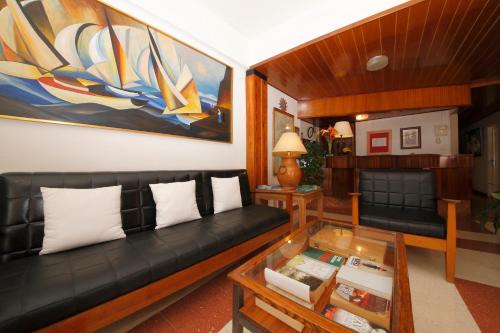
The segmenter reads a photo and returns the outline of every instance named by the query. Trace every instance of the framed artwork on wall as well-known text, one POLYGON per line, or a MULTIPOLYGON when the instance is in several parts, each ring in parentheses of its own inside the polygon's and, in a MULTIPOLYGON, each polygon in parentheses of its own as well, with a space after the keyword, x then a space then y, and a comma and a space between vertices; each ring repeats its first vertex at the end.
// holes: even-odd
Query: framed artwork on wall
POLYGON ((373 131, 367 132, 367 155, 386 154, 391 154, 392 150, 392 130, 383 130, 381 131, 373 131))
POLYGON ((24 120, 102 128, 108 128, 171 135, 224 142, 232 142, 232 90, 233 68, 203 53, 149 25, 95 0, 41 0, 37 1, 0 1, 0 9, 3 15, 0 24, 0 117, 24 120))
POLYGON ((401 128, 400 131, 400 141, 401 149, 417 149, 421 148, 421 127, 419 126, 414 127, 401 128))
MULTIPOLYGON (((273 108, 273 147, 274 147, 283 133, 287 131, 292 131, 295 129, 294 122, 294 116, 284 111, 277 108, 273 108)), ((278 156, 273 156, 273 173, 275 176, 278 172, 281 162, 281 158, 278 156)))
POLYGON ((312 140, 314 135, 314 126, 313 128, 312 126, 308 128, 307 131, 307 138, 308 140, 312 140))

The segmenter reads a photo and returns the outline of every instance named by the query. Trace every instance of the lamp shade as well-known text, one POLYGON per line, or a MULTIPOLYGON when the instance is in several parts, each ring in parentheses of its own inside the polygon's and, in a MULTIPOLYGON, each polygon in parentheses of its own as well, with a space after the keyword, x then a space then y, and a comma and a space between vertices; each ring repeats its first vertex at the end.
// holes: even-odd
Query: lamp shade
POLYGON ((348 138, 353 137, 353 133, 350 125, 348 121, 340 121, 335 123, 334 128, 336 131, 335 137, 340 138, 348 138))
POLYGON ((306 154, 307 151, 301 140, 298 135, 294 132, 284 132, 281 136, 273 150, 273 154, 279 155, 280 154, 306 154))

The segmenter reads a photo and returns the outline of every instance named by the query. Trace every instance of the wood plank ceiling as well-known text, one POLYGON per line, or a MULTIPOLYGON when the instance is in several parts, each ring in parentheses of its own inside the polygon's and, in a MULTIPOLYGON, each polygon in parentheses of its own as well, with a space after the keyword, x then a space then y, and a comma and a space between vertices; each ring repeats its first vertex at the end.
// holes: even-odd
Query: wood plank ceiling
POLYGON ((446 85, 462 84, 500 76, 500 0, 425 0, 410 2, 409 6, 388 14, 370 19, 351 28, 321 38, 251 67, 268 76, 268 83, 298 100, 307 100, 328 97, 446 85), (366 63, 369 58, 383 53, 389 57, 389 64, 385 69, 375 72, 366 71, 366 63))

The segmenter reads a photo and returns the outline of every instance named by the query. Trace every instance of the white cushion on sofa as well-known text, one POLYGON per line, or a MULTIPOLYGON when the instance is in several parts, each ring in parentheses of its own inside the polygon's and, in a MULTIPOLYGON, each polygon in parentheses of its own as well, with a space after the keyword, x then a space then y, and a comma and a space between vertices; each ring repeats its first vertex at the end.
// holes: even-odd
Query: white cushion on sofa
POLYGON ((90 189, 51 188, 41 187, 44 215, 44 234, 41 255, 58 252, 84 246, 117 239, 125 237, 121 220, 121 185, 115 186, 90 189))
POLYGON ((163 183, 155 184, 150 184, 156 206, 156 229, 158 229, 193 220, 201 218, 196 201, 196 181, 194 180, 184 182, 163 183))
POLYGON ((226 178, 221 178, 211 177, 212 190, 213 194, 214 213, 216 214, 220 212, 242 207, 242 202, 240 188, 239 178, 237 175, 236 177, 226 178))

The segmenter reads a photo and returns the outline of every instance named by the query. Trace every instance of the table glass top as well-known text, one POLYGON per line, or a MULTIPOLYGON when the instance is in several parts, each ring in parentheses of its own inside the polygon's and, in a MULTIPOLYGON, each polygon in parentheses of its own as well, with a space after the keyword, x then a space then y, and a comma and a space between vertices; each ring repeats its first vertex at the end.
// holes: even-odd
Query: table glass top
MULTIPOLYGON (((316 221, 301 231, 294 233, 291 238, 252 267, 242 272, 243 276, 271 290, 274 297, 283 297, 328 318, 338 322, 345 319, 346 314, 342 310, 348 310, 363 318, 370 317, 369 325, 378 332, 389 331, 392 303, 392 295, 396 256, 395 246, 396 234, 364 227, 326 221, 316 221)), ((362 320, 360 326, 369 321, 362 320)))

